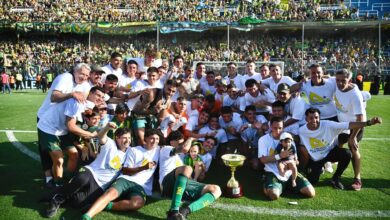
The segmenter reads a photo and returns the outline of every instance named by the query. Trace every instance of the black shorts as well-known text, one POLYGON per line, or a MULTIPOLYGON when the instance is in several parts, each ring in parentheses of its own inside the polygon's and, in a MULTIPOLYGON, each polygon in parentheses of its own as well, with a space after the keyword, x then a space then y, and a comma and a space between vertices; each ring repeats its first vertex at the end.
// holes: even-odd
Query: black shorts
MULTIPOLYGON (((344 145, 342 144, 348 143, 348 140, 350 136, 350 134, 345 134, 347 133, 341 133, 340 135, 339 133, 338 140, 339 146, 344 145)), ((361 128, 357 135, 357 137, 356 137, 358 142, 360 142, 362 140, 364 131, 364 128, 361 128)), ((350 130, 350 132, 351 134, 352 130, 350 130)))

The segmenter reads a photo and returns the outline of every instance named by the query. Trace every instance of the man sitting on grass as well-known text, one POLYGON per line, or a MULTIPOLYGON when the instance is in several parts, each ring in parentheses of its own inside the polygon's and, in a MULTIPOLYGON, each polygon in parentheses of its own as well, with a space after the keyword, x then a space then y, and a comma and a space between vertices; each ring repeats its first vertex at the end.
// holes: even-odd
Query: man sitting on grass
POLYGON ((160 138, 157 129, 151 129, 145 131, 145 145, 129 148, 126 152, 126 157, 125 164, 121 171, 122 173, 106 192, 101 196, 83 216, 82 219, 90 219, 104 209, 118 211, 134 211, 143 207, 146 200, 146 195, 151 196, 152 192, 153 175, 156 168, 159 157, 159 151, 160 149, 158 145, 160 138), (119 201, 113 201, 119 197, 119 201))

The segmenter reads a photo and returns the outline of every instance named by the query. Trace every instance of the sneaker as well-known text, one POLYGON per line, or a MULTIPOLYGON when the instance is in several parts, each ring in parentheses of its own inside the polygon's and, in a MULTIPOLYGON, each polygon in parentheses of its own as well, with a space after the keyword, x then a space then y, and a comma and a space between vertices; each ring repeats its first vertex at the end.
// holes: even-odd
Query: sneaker
POLYGON ((330 182, 333 187, 333 188, 337 189, 344 190, 344 187, 340 180, 340 178, 332 178, 331 182, 330 182))
POLYGON ((188 214, 192 213, 191 212, 190 208, 186 205, 181 207, 180 206, 179 213, 185 218, 187 218, 188 214))
POLYGON ((355 178, 354 181, 354 182, 351 186, 352 189, 356 191, 360 191, 362 186, 362 183, 360 179, 355 178))
POLYGON ((332 163, 330 162, 326 162, 324 166, 324 170, 329 173, 333 173, 334 171, 332 165, 332 163))
POLYGON ((51 199, 49 207, 46 211, 46 217, 50 218, 56 215, 57 212, 61 204, 63 204, 65 202, 65 198, 61 195, 59 194, 57 194, 51 199))
POLYGON ((185 218, 179 211, 173 210, 171 210, 167 212, 167 220, 185 220, 185 218))

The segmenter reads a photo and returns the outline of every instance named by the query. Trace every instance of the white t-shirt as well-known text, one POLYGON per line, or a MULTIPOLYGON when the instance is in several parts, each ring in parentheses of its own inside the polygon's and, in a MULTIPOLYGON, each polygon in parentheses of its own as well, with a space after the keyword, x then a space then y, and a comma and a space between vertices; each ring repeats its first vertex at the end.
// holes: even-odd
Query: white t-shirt
POLYGON ((42 118, 44 112, 48 109, 50 105, 55 104, 57 103, 51 103, 51 97, 54 90, 60 91, 61 93, 65 94, 70 93, 74 91, 75 84, 73 79, 73 75, 70 73, 66 72, 59 75, 55 78, 49 90, 47 95, 40 108, 39 109, 37 114, 38 118, 42 118))
POLYGON ((319 109, 321 113, 320 116, 321 119, 325 119, 333 117, 337 115, 336 110, 336 106, 334 101, 333 98, 336 88, 336 83, 333 77, 329 79, 324 79, 324 84, 319 86, 312 86, 312 85, 311 81, 307 81, 304 83, 302 85, 301 91, 305 94, 308 99, 310 106, 319 109))
POLYGON ((160 151, 159 168, 159 181, 160 185, 162 184, 163 180, 167 174, 168 174, 178 167, 183 166, 184 164, 182 159, 179 154, 175 154, 172 156, 170 156, 171 151, 175 148, 171 146, 163 146, 160 151))
POLYGON ((216 89, 215 85, 209 85, 207 81, 205 82, 200 82, 200 87, 203 95, 206 96, 211 94, 215 94, 216 93, 216 89))
MULTIPOLYGON (((279 140, 273 138, 271 134, 266 134, 259 139, 258 144, 258 158, 260 158, 264 156, 271 156, 275 155, 275 150, 279 143, 279 140)), ((292 172, 289 169, 286 173, 285 171, 285 176, 280 176, 279 171, 277 167, 277 162, 270 162, 265 164, 265 168, 264 169, 265 171, 273 173, 279 180, 283 181, 287 181, 291 175, 292 172)))
POLYGON ((118 78, 118 83, 120 84, 121 77, 123 73, 123 70, 120 68, 114 70, 112 66, 110 65, 112 64, 108 64, 105 66, 101 68, 106 72, 102 75, 102 83, 104 83, 106 79, 107 75, 113 74, 117 76, 118 78))
MULTIPOLYGON (((217 129, 217 134, 214 136, 217 140, 216 146, 210 151, 210 153, 214 158, 216 155, 216 151, 219 144, 228 142, 227 134, 226 133, 224 129, 220 128, 221 129, 217 129)), ((206 134, 216 130, 210 128, 209 125, 206 125, 199 130, 199 134, 206 134)), ((197 138, 201 141, 204 141, 204 138, 197 138)))
POLYGON ((123 178, 136 183, 143 187, 147 195, 149 196, 152 194, 153 176, 156 169, 159 158, 160 147, 158 146, 148 151, 143 146, 139 146, 135 147, 132 147, 127 150, 124 165, 124 167, 134 168, 143 166, 150 162, 156 162, 156 166, 151 169, 141 171, 131 176, 122 174, 117 178, 123 178))
POLYGON ((225 122, 222 118, 222 116, 219 117, 219 123, 221 127, 221 128, 225 129, 228 139, 229 140, 233 140, 238 138, 238 137, 231 134, 227 131, 227 128, 230 127, 234 127, 236 131, 237 132, 238 132, 242 125, 242 121, 240 115, 240 114, 233 112, 233 116, 231 121, 229 122, 225 122))
POLYGON ((195 129, 198 125, 198 117, 196 116, 192 116, 190 117, 189 117, 188 121, 185 127, 186 130, 191 131, 195 131, 195 129))
POLYGON ((211 154, 210 153, 206 153, 202 155, 199 155, 205 165, 206 169, 206 171, 208 171, 212 161, 212 157, 213 158, 211 154))
POLYGON ((244 87, 245 86, 245 82, 250 79, 254 79, 258 82, 262 80, 262 78, 260 74, 261 73, 255 73, 251 76, 250 76, 247 74, 242 75, 241 79, 241 83, 244 87))
POLYGON ((356 120, 356 115, 362 114, 365 118, 366 114, 366 113, 363 102, 363 98, 361 93, 356 85, 354 85, 354 88, 346 92, 342 92, 337 88, 336 87, 335 100, 337 111, 338 120, 341 122, 355 122, 356 120))
POLYGON ((267 86, 276 94, 277 94, 277 89, 279 84, 284 83, 288 84, 290 86, 296 83, 296 81, 295 81, 288 76, 282 76, 282 77, 278 83, 275 82, 272 77, 270 77, 266 79, 262 80, 262 83, 267 86))
POLYGON ((297 97, 292 97, 289 102, 286 103, 288 109, 287 114, 291 116, 292 119, 298 120, 299 125, 300 124, 304 124, 306 123, 305 118, 305 112, 308 106, 307 105, 305 101, 299 96, 297 97))
POLYGON ((336 146, 335 142, 339 134, 348 129, 350 123, 346 122, 341 122, 341 123, 325 120, 321 120, 319 128, 313 131, 308 129, 306 125, 300 127, 299 132, 300 140, 301 144, 305 146, 312 160, 318 161, 326 157, 331 150, 336 146))
MULTIPOLYGON (((261 101, 266 101, 271 103, 275 102, 275 97, 273 93, 270 89, 267 88, 264 93, 265 94, 261 94, 261 92, 259 92, 258 96, 254 97, 248 93, 246 93, 244 97, 246 106, 250 105, 254 105, 254 103, 261 101)), ((267 106, 263 108, 256 108, 256 112, 260 112, 262 113, 267 112, 271 112, 271 107, 269 106, 267 106)))
POLYGON ((101 148, 101 152, 97 156, 95 160, 89 165, 84 166, 91 171, 95 180, 99 186, 103 189, 107 189, 116 178, 119 174, 125 159, 125 152, 124 152, 117 148, 116 143, 111 139, 107 137, 107 142, 101 148))
POLYGON ((124 87, 127 89, 131 89, 131 83, 137 79, 134 77, 130 77, 125 73, 123 73, 120 78, 119 81, 119 86, 124 87))
MULTIPOLYGON (((223 102, 223 106, 231 106, 235 108, 243 111, 241 106, 245 106, 245 101, 244 97, 241 97, 239 95, 236 99, 232 99, 229 95, 225 96, 223 102)), ((245 110, 245 107, 244 108, 245 110)))
POLYGON ((60 103, 57 103, 49 106, 49 108, 44 112, 37 125, 40 130, 44 132, 52 135, 59 136, 65 135, 69 132, 66 124, 66 117, 75 118, 80 117, 81 113, 85 111, 85 104, 80 103, 76 101, 76 100, 72 98, 60 103))
POLYGON ((229 78, 229 76, 225 76, 224 78, 228 84, 229 85, 230 85, 232 81, 234 84, 239 90, 246 91, 245 83, 243 86, 242 81, 242 75, 238 74, 233 78, 229 78))
POLYGON ((191 105, 191 101, 187 101, 186 104, 186 113, 189 118, 192 117, 199 117, 199 113, 198 109, 192 109, 191 105))

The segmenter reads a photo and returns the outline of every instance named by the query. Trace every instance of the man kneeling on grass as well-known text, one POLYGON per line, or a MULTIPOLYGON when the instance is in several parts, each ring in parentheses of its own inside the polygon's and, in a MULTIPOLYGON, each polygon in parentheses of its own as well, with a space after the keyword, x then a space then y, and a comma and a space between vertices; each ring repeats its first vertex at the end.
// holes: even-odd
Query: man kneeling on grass
MULTIPOLYGON (((293 184, 286 184, 292 180, 291 172, 285 172, 282 176, 277 167, 277 162, 292 155, 292 152, 288 151, 283 151, 278 154, 276 153, 276 149, 280 141, 280 138, 283 131, 283 119, 278 117, 273 117, 270 122, 271 132, 268 134, 261 137, 258 142, 258 156, 260 160, 265 166, 264 171, 265 169, 264 192, 265 196, 271 200, 275 200, 279 198, 285 188, 293 184)), ((313 187, 307 179, 298 173, 296 179, 296 184, 293 188, 294 191, 300 193, 306 197, 310 198, 315 196, 315 191, 313 187)))
MULTIPOLYGON (((179 154, 187 152, 189 147, 186 143, 183 148, 184 139, 183 135, 178 131, 171 132, 167 138, 167 142, 171 146, 165 146, 160 149, 160 170, 159 181, 163 196, 172 197, 172 201, 170 209, 167 215, 167 219, 185 219, 188 214, 201 209, 211 204, 220 197, 221 193, 220 187, 216 185, 205 184, 197 182, 191 179, 191 175, 193 171, 191 167, 183 165, 183 162, 179 154), (180 207, 182 199, 193 201, 191 204, 180 207)), ((192 139, 191 138, 186 142, 191 143, 192 139)))
POLYGON ((159 131, 155 129, 151 129, 145 131, 145 145, 129 148, 126 152, 126 157, 124 166, 122 169, 122 173, 112 185, 92 206, 82 217, 82 219, 86 220, 90 219, 105 208, 106 210, 125 211, 134 211, 143 207, 146 200, 146 195, 151 196, 152 192, 153 175, 159 158, 159 153, 160 149, 158 145, 160 138, 158 134, 159 131), (119 198, 119 201, 111 202, 118 198, 119 198))

